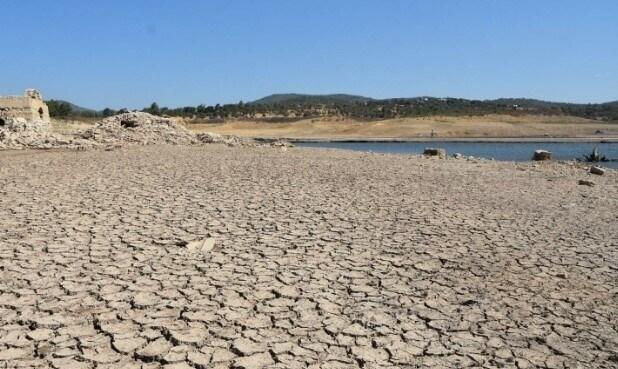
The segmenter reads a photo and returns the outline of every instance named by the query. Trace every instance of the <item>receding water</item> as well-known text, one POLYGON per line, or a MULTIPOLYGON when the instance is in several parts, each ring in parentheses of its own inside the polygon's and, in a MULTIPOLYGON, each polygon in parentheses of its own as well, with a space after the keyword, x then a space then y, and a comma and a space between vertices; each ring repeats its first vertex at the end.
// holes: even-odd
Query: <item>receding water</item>
MULTIPOLYGON (((618 160, 618 142, 603 143, 561 142, 470 142, 448 141, 433 141, 429 142, 297 142, 296 145, 301 147, 332 148, 371 152, 405 154, 421 154, 426 147, 445 148, 448 154, 460 153, 464 155, 506 161, 530 161, 534 150, 541 149, 551 151, 554 160, 565 160, 580 159, 586 154, 590 154, 596 146, 601 155, 609 159, 618 160)), ((618 161, 601 162, 599 165, 605 167, 618 168, 618 161)))

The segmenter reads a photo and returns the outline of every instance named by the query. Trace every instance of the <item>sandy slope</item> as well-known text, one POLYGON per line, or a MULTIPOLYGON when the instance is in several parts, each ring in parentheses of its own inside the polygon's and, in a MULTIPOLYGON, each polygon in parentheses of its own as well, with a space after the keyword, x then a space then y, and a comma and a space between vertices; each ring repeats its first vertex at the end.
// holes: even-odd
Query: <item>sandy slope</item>
POLYGON ((501 115, 490 115, 479 117, 440 117, 410 118, 365 122, 335 119, 305 120, 292 123, 262 123, 246 121, 234 121, 223 124, 188 124, 189 129, 200 131, 208 131, 225 134, 256 137, 320 138, 409 138, 430 137, 432 130, 437 137, 542 137, 547 135, 555 137, 604 136, 618 136, 618 124, 610 124, 573 117, 539 116, 529 116, 517 117, 501 115), (601 135, 595 134, 599 130, 605 133, 601 135))

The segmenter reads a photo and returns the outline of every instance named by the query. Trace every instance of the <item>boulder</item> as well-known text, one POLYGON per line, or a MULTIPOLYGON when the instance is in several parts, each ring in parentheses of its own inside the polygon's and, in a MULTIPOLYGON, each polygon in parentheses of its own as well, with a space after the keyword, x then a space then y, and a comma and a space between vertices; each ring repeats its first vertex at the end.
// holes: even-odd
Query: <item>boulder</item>
POLYGON ((589 180, 581 179, 578 183, 579 185, 583 185, 591 187, 595 185, 595 183, 594 182, 589 180))
POLYGON ((423 154, 423 155, 428 156, 436 156, 441 158, 445 158, 447 154, 445 149, 437 148, 425 148, 423 154))
POLYGON ((537 161, 542 161, 551 160, 552 156, 552 153, 546 150, 536 150, 533 155, 532 160, 537 161))
POLYGON ((605 169, 602 168, 597 166, 593 166, 590 168, 590 172, 591 174, 602 175, 605 173, 605 169))

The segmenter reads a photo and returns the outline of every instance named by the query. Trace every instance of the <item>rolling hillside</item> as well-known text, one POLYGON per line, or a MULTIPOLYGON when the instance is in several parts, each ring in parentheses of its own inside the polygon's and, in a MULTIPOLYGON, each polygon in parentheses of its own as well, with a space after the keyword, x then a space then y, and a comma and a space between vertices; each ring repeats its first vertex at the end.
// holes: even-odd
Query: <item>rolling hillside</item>
MULTIPOLYGON (((173 108, 147 108, 143 110, 154 114, 192 118, 225 119, 290 119, 337 116, 365 120, 373 120, 408 117, 451 116, 479 116, 491 114, 571 116, 608 122, 618 122, 618 101, 590 104, 555 102, 524 98, 503 98, 491 100, 475 100, 459 98, 441 98, 425 96, 408 98, 377 99, 356 95, 340 94, 315 95, 290 93, 270 95, 246 104, 229 104, 210 106, 200 105, 195 107, 189 106, 173 108)), ((64 116, 109 116, 119 112, 111 109, 100 111, 84 108, 62 100, 51 100, 47 102, 53 117, 56 112, 64 112, 64 116)))
POLYGON ((373 101, 374 99, 362 96, 343 94, 314 95, 306 94, 299 94, 292 93, 288 94, 275 94, 267 96, 252 102, 250 104, 262 105, 279 104, 297 104, 301 105, 306 104, 347 104, 362 103, 364 102, 373 101))

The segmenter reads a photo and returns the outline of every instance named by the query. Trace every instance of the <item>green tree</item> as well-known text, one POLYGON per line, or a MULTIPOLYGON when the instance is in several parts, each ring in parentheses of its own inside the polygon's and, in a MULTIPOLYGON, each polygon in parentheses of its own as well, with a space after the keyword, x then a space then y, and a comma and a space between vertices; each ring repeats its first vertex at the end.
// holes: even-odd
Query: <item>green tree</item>
POLYGON ((102 112, 103 117, 107 117, 115 115, 117 113, 112 109, 108 108, 104 108, 102 112))
POLYGON ((153 102, 149 108, 143 110, 146 112, 155 115, 160 115, 161 112, 159 106, 156 102, 153 102))
POLYGON ((64 118, 70 115, 72 111, 72 109, 69 103, 62 101, 52 100, 46 102, 48 107, 50 116, 58 118, 64 118))

